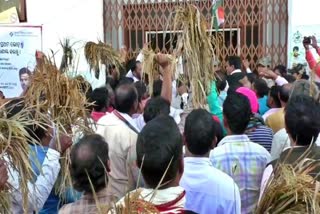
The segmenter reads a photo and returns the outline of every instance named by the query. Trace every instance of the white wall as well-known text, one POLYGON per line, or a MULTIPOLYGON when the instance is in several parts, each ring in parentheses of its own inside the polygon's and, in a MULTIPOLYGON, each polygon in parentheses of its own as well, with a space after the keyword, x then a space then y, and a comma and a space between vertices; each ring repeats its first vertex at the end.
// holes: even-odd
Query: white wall
POLYGON ((88 67, 83 54, 83 43, 90 40, 95 41, 99 39, 103 40, 103 0, 27 0, 27 25, 43 25, 43 52, 48 53, 51 48, 54 52, 59 51, 56 55, 56 62, 59 66, 62 54, 61 49, 59 45, 59 41, 69 37, 73 41, 81 41, 77 45, 78 52, 80 52, 79 70, 84 70, 88 67))

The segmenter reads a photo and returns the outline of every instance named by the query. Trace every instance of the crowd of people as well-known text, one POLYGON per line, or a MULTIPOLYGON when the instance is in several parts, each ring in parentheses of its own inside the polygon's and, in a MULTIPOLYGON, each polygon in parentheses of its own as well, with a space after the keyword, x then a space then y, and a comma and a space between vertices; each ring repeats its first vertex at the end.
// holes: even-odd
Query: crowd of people
MULTIPOLYGON (((29 213, 100 213, 102 207, 128 206, 127 198, 137 194, 140 199, 150 203, 159 213, 253 213, 272 176, 273 171, 278 163, 296 164, 297 160, 309 149, 308 158, 320 159, 319 145, 320 119, 319 89, 299 67, 292 68, 291 75, 285 66, 280 65, 272 69, 270 59, 266 57, 257 61, 257 71, 252 72, 248 61, 236 56, 229 56, 226 61, 225 72, 220 62, 215 61, 213 71, 216 77, 207 96, 208 109, 192 109, 192 87, 187 83, 179 81, 173 74, 173 65, 163 54, 158 54, 156 60, 161 68, 159 79, 154 81, 152 95, 148 91, 148 84, 143 77, 142 66, 143 57, 133 61, 128 73, 118 73, 114 66, 108 66, 105 84, 100 87, 93 87, 87 95, 88 100, 94 104, 91 114, 92 128, 95 134, 85 135, 76 140, 66 135, 59 136, 61 145, 57 147, 55 132, 51 127, 32 127, 31 132, 42 144, 38 146, 30 145, 30 160, 34 173, 34 178, 29 184, 29 213), (52 190, 60 171, 59 157, 71 146, 71 159, 70 170, 73 182, 73 186, 63 199, 52 190)), ((3 192, 7 183, 15 190, 11 192, 12 213, 22 213, 21 193, 16 172, 7 163, 7 158, 0 161, 0 188, 3 192)), ((309 50, 310 45, 319 51, 316 41, 313 37, 311 45, 304 41, 310 67, 320 79, 318 66, 309 50)), ((314 168, 309 174, 317 179, 318 168, 314 168)))

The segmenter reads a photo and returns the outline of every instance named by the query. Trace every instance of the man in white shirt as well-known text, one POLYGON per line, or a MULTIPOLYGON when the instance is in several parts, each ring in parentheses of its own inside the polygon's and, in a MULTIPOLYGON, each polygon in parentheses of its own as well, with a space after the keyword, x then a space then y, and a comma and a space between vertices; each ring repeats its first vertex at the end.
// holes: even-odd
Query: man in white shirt
POLYGON ((185 210, 192 211, 198 213, 219 213, 232 214, 241 213, 241 202, 239 189, 237 185, 230 176, 219 170, 213 166, 209 159, 210 150, 213 149, 216 143, 215 130, 214 122, 211 114, 205 110, 199 109, 191 112, 186 119, 184 133, 186 148, 186 156, 184 159, 184 172, 179 185, 184 188, 186 192, 186 199, 185 210))
MULTIPOLYGON (((72 139, 65 135, 60 136, 60 148, 57 144, 55 139, 52 139, 44 161, 42 165, 42 172, 36 179, 34 183, 29 182, 28 185, 28 202, 28 213, 37 212, 41 210, 49 195, 55 183, 57 178, 60 171, 60 162, 59 164, 60 157, 72 144, 72 139)), ((8 168, 9 174, 8 184, 12 186, 11 197, 12 195, 12 205, 11 209, 12 213, 23 213, 23 206, 22 202, 23 200, 23 196, 21 190, 19 179, 19 172, 9 166, 8 168)), ((7 155, 4 159, 9 162, 7 155)))
POLYGON ((139 81, 141 80, 142 70, 142 65, 140 61, 136 61, 130 71, 127 73, 126 77, 132 78, 134 81, 135 82, 139 81))
POLYGON ((136 160, 135 147, 136 145, 137 135, 140 131, 131 115, 136 114, 138 107, 138 96, 137 91, 133 84, 125 84, 118 87, 115 92, 115 102, 116 108, 113 112, 102 117, 97 123, 97 129, 96 133, 104 137, 109 146, 110 167, 111 171, 109 174, 109 180, 107 190, 109 196, 116 199, 122 198, 128 190, 131 190, 135 188, 138 177, 138 169, 135 164, 136 160))

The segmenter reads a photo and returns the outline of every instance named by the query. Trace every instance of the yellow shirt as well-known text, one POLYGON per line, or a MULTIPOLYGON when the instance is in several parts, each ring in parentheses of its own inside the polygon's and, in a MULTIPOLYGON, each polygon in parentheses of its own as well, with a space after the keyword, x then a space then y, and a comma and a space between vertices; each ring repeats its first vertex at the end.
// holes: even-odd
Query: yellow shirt
POLYGON ((275 113, 271 114, 266 120, 266 125, 270 127, 273 131, 274 134, 278 132, 280 130, 284 128, 285 128, 284 113, 284 108, 281 108, 280 110, 275 113))

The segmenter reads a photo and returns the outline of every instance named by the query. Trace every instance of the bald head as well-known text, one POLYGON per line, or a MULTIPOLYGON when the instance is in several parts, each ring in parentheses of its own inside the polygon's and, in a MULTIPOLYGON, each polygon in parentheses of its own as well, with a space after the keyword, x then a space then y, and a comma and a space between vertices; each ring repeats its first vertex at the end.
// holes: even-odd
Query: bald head
POLYGON ((115 95, 115 102, 116 108, 119 112, 124 113, 131 115, 135 113, 137 113, 136 112, 138 105, 138 94, 136 89, 133 84, 122 84, 124 85, 120 85, 116 90, 115 95))
POLYGON ((292 91, 292 84, 286 84, 282 86, 281 87, 279 93, 279 97, 282 104, 286 104, 288 102, 290 95, 292 91))
POLYGON ((94 135, 88 135, 82 138, 78 143, 73 146, 71 153, 71 174, 74 184, 74 188, 81 192, 92 192, 92 188, 90 182, 91 181, 95 192, 97 192, 105 187, 106 187, 106 178, 107 174, 106 170, 109 170, 108 163, 109 158, 108 155, 108 145, 100 135, 94 135))

